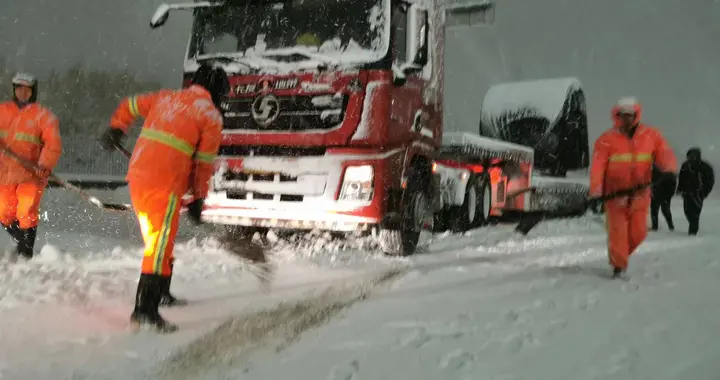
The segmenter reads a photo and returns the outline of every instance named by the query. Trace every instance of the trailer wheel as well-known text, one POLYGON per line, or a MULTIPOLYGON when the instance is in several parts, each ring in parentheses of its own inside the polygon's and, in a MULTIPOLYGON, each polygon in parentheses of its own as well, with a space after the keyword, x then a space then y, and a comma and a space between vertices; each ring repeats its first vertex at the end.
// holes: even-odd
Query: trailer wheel
POLYGON ((462 233, 479 226, 483 224, 486 219, 486 213, 490 211, 485 201, 486 197, 487 185, 484 177, 480 177, 472 175, 468 180, 465 190, 464 200, 462 205, 453 207, 450 213, 450 218, 449 222, 451 226, 451 231, 458 233, 462 233))
POLYGON ((489 177, 485 175, 479 178, 479 186, 480 190, 479 195, 479 200, 478 204, 480 205, 478 212, 479 215, 476 223, 476 227, 483 226, 489 222, 491 218, 490 214, 492 206, 492 188, 489 177))
POLYGON ((428 182, 428 173, 425 173, 422 168, 415 166, 410 177, 407 188, 405 189, 403 211, 402 219, 398 228, 380 228, 378 234, 378 242, 382 251, 389 256, 407 256, 414 253, 418 245, 425 218, 430 209, 430 205, 426 194, 425 187, 428 182))

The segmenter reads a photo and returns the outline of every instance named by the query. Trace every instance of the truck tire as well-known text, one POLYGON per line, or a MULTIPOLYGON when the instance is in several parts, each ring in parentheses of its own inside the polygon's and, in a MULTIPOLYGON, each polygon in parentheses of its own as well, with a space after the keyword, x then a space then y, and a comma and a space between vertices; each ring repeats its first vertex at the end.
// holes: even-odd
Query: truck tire
POLYGON ((417 247, 423 226, 424 215, 431 212, 426 187, 429 182, 428 174, 420 167, 414 166, 410 175, 403 199, 404 200, 403 211, 399 228, 380 228, 378 232, 378 244, 385 255, 392 256, 407 256, 413 254, 417 247))
POLYGON ((433 233, 442 233, 447 231, 449 227, 448 226, 448 222, 450 219, 448 216, 448 209, 443 209, 434 214, 433 233))
POLYGON ((451 219, 449 221, 451 232, 462 233, 476 227, 482 225, 485 219, 484 199, 485 193, 483 188, 484 178, 472 175, 468 180, 465 190, 464 200, 462 205, 453 207, 453 209, 449 214, 451 219))
POLYGON ((490 182, 490 178, 486 175, 479 178, 479 198, 478 202, 479 208, 479 215, 475 227, 479 227, 488 224, 491 220, 491 216, 490 214, 492 206, 492 187, 490 182))

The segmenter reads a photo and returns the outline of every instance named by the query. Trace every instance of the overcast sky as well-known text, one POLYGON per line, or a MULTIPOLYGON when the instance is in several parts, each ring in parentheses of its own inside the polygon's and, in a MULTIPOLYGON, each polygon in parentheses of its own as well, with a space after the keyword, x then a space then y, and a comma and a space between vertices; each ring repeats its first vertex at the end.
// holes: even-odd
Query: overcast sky
MULTIPOLYGON (((714 149, 720 138, 720 0, 497 0, 496 24, 492 26, 449 30, 447 34, 445 95, 446 129, 477 131, 482 100, 488 87, 499 82, 575 75, 585 85, 590 119, 590 138, 594 139, 610 125, 609 110, 615 100, 623 95, 636 95, 644 105, 646 120, 664 130, 681 158, 689 145, 700 145, 715 164, 720 165, 720 149, 714 149)), ((43 73, 52 68, 62 69, 79 62, 93 68, 134 68, 140 75, 158 80, 168 86, 180 86, 182 64, 190 28, 189 13, 175 12, 163 28, 152 30, 148 26, 150 17, 161 0, 0 0, 0 58, 5 58, 11 67, 43 73)))
POLYGON ((491 27, 449 29, 446 36, 446 53, 445 112, 446 129, 477 130, 480 105, 489 86, 508 81, 570 76, 577 77, 583 84, 587 99, 591 149, 595 138, 610 127, 610 108, 621 96, 635 95, 644 106, 644 120, 660 129, 670 141, 680 159, 684 160, 686 150, 693 145, 701 147, 705 156, 720 167, 720 4, 719 0, 497 0, 496 21, 491 27))
POLYGON ((165 27, 155 30, 149 29, 149 20, 156 7, 163 0, 0 0, 0 58, 5 58, 11 68, 43 73, 52 68, 64 69, 78 62, 94 68, 117 68, 130 67, 137 70, 138 74, 159 80, 168 85, 180 84, 182 61, 190 28, 188 15, 183 12, 173 13, 165 27))

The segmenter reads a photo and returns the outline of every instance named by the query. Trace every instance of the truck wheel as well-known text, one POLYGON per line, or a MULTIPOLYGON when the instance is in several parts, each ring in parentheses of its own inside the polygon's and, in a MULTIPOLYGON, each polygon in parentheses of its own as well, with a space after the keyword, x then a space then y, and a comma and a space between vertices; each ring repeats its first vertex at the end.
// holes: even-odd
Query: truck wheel
POLYGON ((458 233, 465 232, 477 226, 481 225, 484 220, 485 213, 484 196, 485 194, 482 187, 483 181, 482 177, 471 176, 468 181, 465 191, 464 200, 462 206, 455 206, 450 214, 451 218, 449 222, 451 226, 451 231, 458 233))
POLYGON ((443 209, 434 214, 433 233, 442 233, 448 230, 448 220, 450 220, 447 215, 448 213, 446 209, 443 209))
POLYGON ((407 256, 413 254, 417 247, 424 222, 431 206, 430 205, 423 185, 428 183, 427 177, 427 173, 423 173, 422 169, 416 168, 411 176, 405 191, 403 213, 400 228, 380 228, 378 235, 378 242, 382 251, 389 256, 407 256))

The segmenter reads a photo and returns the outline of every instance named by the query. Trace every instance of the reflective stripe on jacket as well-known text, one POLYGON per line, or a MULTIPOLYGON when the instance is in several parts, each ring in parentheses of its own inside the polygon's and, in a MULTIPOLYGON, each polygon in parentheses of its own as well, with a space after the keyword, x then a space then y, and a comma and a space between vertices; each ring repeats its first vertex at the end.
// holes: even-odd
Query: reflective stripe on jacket
MULTIPOLYGON (((641 124, 639 124, 631 138, 616 128, 604 132, 595 142, 590 174, 590 189, 591 197, 629 188, 651 182, 653 162, 661 171, 677 172, 677 163, 674 153, 664 137, 657 129, 641 124)), ((649 189, 638 193, 638 195, 649 194, 649 189)))
MULTIPOLYGON (((32 103, 20 109, 15 102, 11 101, 0 104, 0 141, 16 154, 49 170, 53 170, 59 160, 62 153, 62 144, 59 132, 59 123, 57 117, 49 110, 36 103, 32 103)), ((36 177, 13 158, 0 154, 0 185, 15 184, 38 181, 36 177)))
POLYGON ((135 146, 128 171, 127 180, 153 184, 164 189, 172 189, 176 194, 183 195, 190 189, 195 197, 203 198, 207 196, 209 181, 213 172, 213 161, 220 146, 222 127, 222 116, 213 104, 209 93, 201 86, 192 86, 186 89, 176 91, 164 90, 129 97, 123 100, 111 118, 110 126, 126 131, 137 117, 145 117, 143 129, 135 146))

